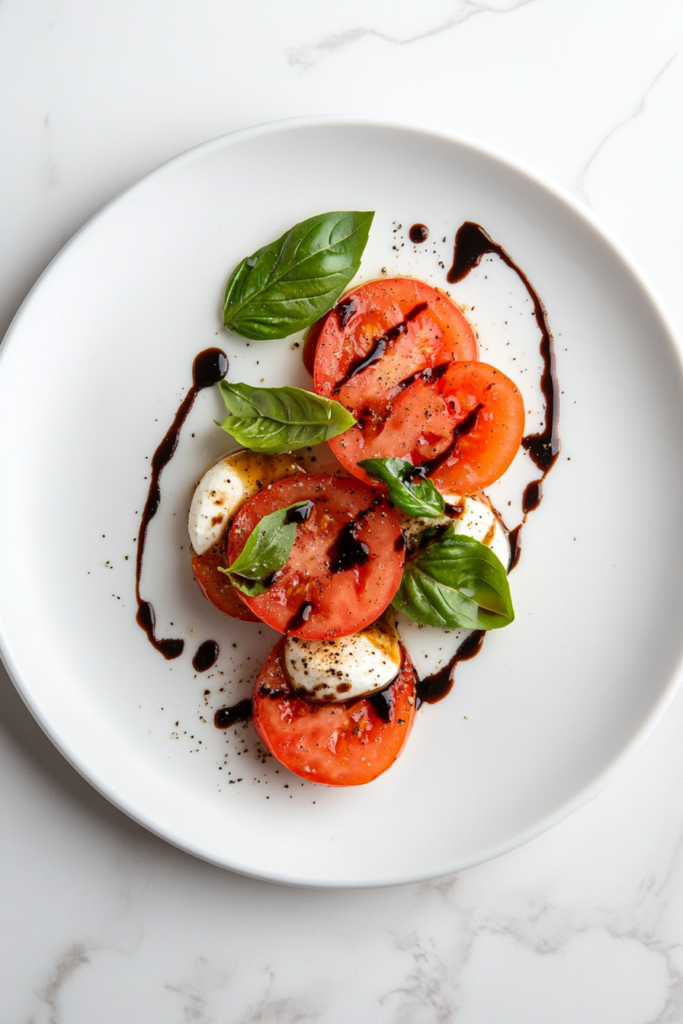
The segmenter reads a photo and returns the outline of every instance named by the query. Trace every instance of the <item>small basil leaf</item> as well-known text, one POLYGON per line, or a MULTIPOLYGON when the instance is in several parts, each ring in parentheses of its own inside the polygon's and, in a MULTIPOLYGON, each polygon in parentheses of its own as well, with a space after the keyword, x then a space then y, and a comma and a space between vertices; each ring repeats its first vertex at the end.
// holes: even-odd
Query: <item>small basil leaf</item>
POLYGON ((418 623, 443 628, 494 629, 504 627, 515 619, 505 568, 495 554, 486 546, 468 536, 456 533, 451 525, 444 533, 434 529, 424 531, 417 549, 407 560, 400 587, 392 602, 394 606, 418 623))
POLYGON ((310 218, 296 225, 279 239, 264 247, 240 263, 228 282, 224 303, 224 323, 227 328, 244 337, 257 340, 282 338, 311 325, 331 309, 358 270, 374 216, 374 212, 330 212, 310 218))
POLYGON ((444 499, 431 480, 416 480, 410 483, 410 475, 414 468, 411 463, 397 458, 370 458, 357 463, 368 475, 376 477, 386 484, 390 501, 404 512, 415 517, 437 518, 443 515, 445 507, 444 499))
POLYGON ((281 569, 287 562, 296 537, 296 522, 286 522, 289 512, 309 503, 300 501, 263 517, 251 532, 241 553, 228 568, 218 567, 220 571, 228 575, 235 587, 248 596, 254 597, 267 591, 272 583, 268 578, 281 569))
POLYGON ((221 381, 219 387, 230 416, 219 425, 245 447, 258 453, 275 454, 294 450, 326 441, 348 430, 356 421, 341 404, 296 387, 256 388, 246 384, 221 381))

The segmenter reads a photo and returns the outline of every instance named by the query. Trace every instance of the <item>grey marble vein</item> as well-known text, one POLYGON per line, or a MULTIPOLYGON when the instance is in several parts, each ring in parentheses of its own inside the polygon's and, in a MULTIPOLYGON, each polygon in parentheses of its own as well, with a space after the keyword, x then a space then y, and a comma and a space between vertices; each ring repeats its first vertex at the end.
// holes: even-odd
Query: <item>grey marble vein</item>
POLYGON ((480 14, 509 14, 538 1, 536 0, 513 0, 508 6, 498 7, 475 0, 458 0, 453 14, 438 24, 415 34, 404 37, 395 36, 375 28, 360 26, 327 36, 317 43, 289 48, 286 52, 288 63, 303 70, 308 70, 317 64, 326 54, 337 51, 366 37, 375 37, 393 45, 403 46, 441 34, 480 14))
MULTIPOLYGON (((40 994, 39 998, 48 1011, 47 1024, 60 1024, 60 1015, 58 1005, 58 998, 65 983, 82 965, 90 963, 90 958, 86 954, 86 946, 82 943, 74 942, 64 951, 57 961, 53 973, 40 994)), ((35 1015, 30 1018, 29 1024, 36 1024, 37 1019, 35 1015)))
POLYGON ((620 129, 642 116, 646 108, 648 98, 653 90, 663 77, 676 59, 676 53, 667 60, 647 86, 635 108, 615 125, 609 131, 599 143, 577 176, 574 188, 580 199, 587 205, 591 205, 586 189, 586 178, 592 166, 609 141, 620 129))

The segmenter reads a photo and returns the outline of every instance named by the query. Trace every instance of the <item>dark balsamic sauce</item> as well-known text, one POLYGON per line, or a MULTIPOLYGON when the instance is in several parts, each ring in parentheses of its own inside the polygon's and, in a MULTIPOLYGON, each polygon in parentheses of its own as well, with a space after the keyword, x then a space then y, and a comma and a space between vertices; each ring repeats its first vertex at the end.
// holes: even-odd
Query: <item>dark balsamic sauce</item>
MULTIPOLYGON (((313 377, 316 352, 321 332, 327 321, 330 314, 325 314, 322 318, 315 322, 309 329, 304 341, 303 360, 306 369, 313 377)), ((344 330, 349 320, 357 311, 357 305, 354 298, 341 299, 332 312, 336 314, 337 320, 340 330, 344 330)))
POLYGON ((344 330, 348 322, 357 310, 357 305, 354 298, 340 300, 335 309, 340 330, 344 330))
POLYGON ((537 480, 529 483, 526 487, 523 494, 522 506, 523 512, 525 516, 536 509, 540 505, 542 498, 542 480, 537 480))
POLYGON ((310 516, 315 504, 309 500, 298 508, 290 509, 287 513, 284 521, 285 525, 293 524, 297 525, 306 522, 310 516))
MULTIPOLYGON (((541 333, 540 349, 543 365, 540 383, 545 402, 545 423, 543 432, 525 436, 521 443, 542 475, 539 480, 531 481, 525 488, 522 501, 523 521, 509 533, 510 551, 510 572, 517 564, 521 554, 521 533, 528 514, 540 505, 542 498, 542 484, 555 463, 560 452, 559 423, 559 385, 557 377, 553 335, 550 330, 544 305, 526 275, 499 244, 495 242, 479 224, 465 221, 456 233, 453 264, 447 275, 448 282, 452 284, 463 280, 480 262, 484 255, 491 253, 499 256, 508 267, 514 271, 525 287, 532 301, 537 324, 541 333)), ((417 681, 417 706, 423 703, 435 703, 445 697, 452 689, 454 669, 458 663, 475 657, 481 651, 486 631, 476 630, 462 642, 447 665, 435 673, 417 681)), ((432 473, 450 452, 448 448, 439 459, 416 467, 427 475, 432 473)), ((461 434, 467 423, 466 419, 460 424, 461 434)))
POLYGON ((436 472, 451 455, 457 446, 459 439, 472 431, 476 426, 479 413, 483 407, 480 403, 472 410, 468 414, 454 429, 453 437, 450 443, 442 453, 434 458, 420 463, 407 472, 406 477, 410 482, 418 478, 424 479, 436 472))
POLYGON ((543 361, 543 369, 540 382, 545 401, 545 427, 541 433, 529 435, 523 438, 522 444, 545 477, 555 463, 560 451, 560 441, 558 432, 559 418, 559 386, 557 377, 553 335, 550 330, 545 307, 526 275, 503 248, 491 238, 481 226, 472 222, 466 222, 457 230, 453 264, 447 275, 448 283, 458 283, 474 268, 478 265, 484 255, 490 253, 498 255, 508 267, 514 271, 525 287, 533 304, 535 318, 541 334, 540 350, 543 361))
POLYGON ((175 453, 182 427, 200 391, 217 383, 225 377, 228 367, 228 361, 224 352, 217 348, 210 348, 198 353, 193 364, 193 384, 178 409, 171 425, 152 457, 150 484, 138 535, 136 565, 136 599, 138 607, 136 621, 145 632, 150 642, 166 659, 171 660, 180 656, 184 648, 184 639, 158 639, 155 634, 155 615, 153 605, 141 597, 140 586, 145 546, 149 524, 156 514, 160 504, 160 478, 163 470, 175 453))
POLYGON ((508 573, 514 569, 518 563, 521 555, 522 546, 521 545, 521 534, 522 524, 520 523, 509 533, 508 538, 510 546, 510 561, 508 573))
POLYGON ((296 613, 292 617, 285 628, 285 632, 289 633, 301 628, 308 620, 311 614, 314 610, 314 605, 308 601, 303 601, 296 613))
POLYGON ((330 571, 336 574, 367 563, 370 552, 369 546, 358 538, 359 522, 355 520, 344 525, 339 532, 336 540, 329 553, 330 561, 330 571))
POLYGON ((394 716, 393 712, 394 706, 394 681, 388 686, 381 690, 366 696, 366 699, 382 722, 387 723, 391 722, 394 716))
POLYGON ((514 534, 514 550, 511 562, 511 570, 518 563, 521 551, 521 531, 528 514, 539 506, 543 497, 542 486, 543 482, 557 460, 561 446, 558 429, 559 423, 560 390, 556 370, 556 361, 553 336, 548 323, 546 309, 526 275, 503 248, 491 238, 481 226, 472 222, 464 222, 456 233, 453 264, 447 275, 449 283, 459 282, 474 268, 479 264, 483 256, 489 253, 498 255, 508 267, 514 271, 526 289, 533 304, 535 318, 541 334, 540 351, 543 361, 543 367, 540 383, 545 402, 545 424, 542 432, 525 436, 521 443, 542 475, 538 480, 531 481, 525 489, 522 503, 523 521, 510 535, 511 545, 514 534))
POLYGON ((426 225, 420 223, 416 223, 411 226, 409 230, 409 240, 415 244, 419 244, 424 242, 428 239, 429 231, 426 225))
POLYGON ((207 640, 202 643, 197 650, 193 658, 192 665, 196 672, 205 672, 215 664, 219 654, 219 646, 214 640, 207 640))
POLYGON ((451 364, 448 362, 432 367, 428 367, 416 372, 405 378, 393 387, 391 394, 394 397, 417 380, 422 380, 426 382, 431 383, 438 381, 444 375, 451 364))
POLYGON ((225 729, 235 724, 251 719, 253 715, 252 699, 246 698, 232 706, 219 709, 215 714, 214 721, 216 728, 225 729))
POLYGON ((431 675, 418 680, 416 690, 418 707, 423 703, 433 704, 441 700, 448 695, 453 685, 453 673, 456 666, 459 662, 469 660, 475 657, 480 651, 484 641, 486 630, 474 630, 460 645, 446 666, 431 675))
POLYGON ((424 302, 418 304, 406 314, 405 319, 377 338, 369 353, 354 362, 340 382, 334 387, 334 393, 338 393, 347 382, 360 373, 380 360, 386 352, 388 346, 399 337, 407 332, 409 324, 428 308, 428 303, 424 302))

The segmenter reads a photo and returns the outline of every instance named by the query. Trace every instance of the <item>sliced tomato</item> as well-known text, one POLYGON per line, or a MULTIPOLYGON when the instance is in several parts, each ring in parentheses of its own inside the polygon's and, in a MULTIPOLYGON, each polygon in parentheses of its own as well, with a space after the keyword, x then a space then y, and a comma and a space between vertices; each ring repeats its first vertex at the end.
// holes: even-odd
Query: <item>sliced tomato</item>
POLYGON ((405 745, 415 717, 415 673, 407 653, 402 649, 403 661, 400 673, 388 689, 370 698, 363 698, 342 704, 317 704, 297 695, 286 677, 282 665, 282 654, 285 640, 281 640, 270 653, 256 681, 254 696, 254 722, 258 735, 273 755, 292 772, 305 779, 332 786, 354 786, 371 782, 392 765, 405 745))
POLYGON ((445 494, 472 494, 489 486, 507 470, 519 449, 524 431, 525 416, 524 401, 517 387, 505 374, 488 364, 477 362, 459 362, 452 365, 434 387, 433 408, 437 414, 428 423, 428 428, 421 431, 410 454, 411 460, 445 494))
POLYGON ((299 501, 311 501, 312 507, 306 521, 298 524, 296 539, 288 561, 266 593, 253 598, 242 595, 242 599, 259 618, 277 630, 312 639, 324 639, 349 635, 374 622, 391 601, 400 583, 404 558, 401 530, 397 518, 383 497, 353 478, 328 474, 310 475, 301 474, 274 483, 249 500, 237 514, 229 538, 230 564, 238 557, 256 524, 266 515, 299 501))
POLYGON ((204 596, 222 612, 232 617, 245 621, 256 622, 261 620, 241 601, 237 591, 233 586, 228 576, 218 570, 218 566, 225 567, 229 564, 227 550, 227 536, 225 533, 219 542, 201 555, 194 555, 192 563, 197 582, 204 596))
POLYGON ((388 436, 380 443, 394 405, 438 378, 453 360, 474 360, 478 357, 476 339, 473 329, 458 306, 443 294, 420 281, 408 278, 394 278, 369 283, 344 296, 324 321, 317 340, 314 367, 314 387, 319 394, 336 399, 352 412, 359 425, 330 442, 333 451, 348 470, 363 479, 367 479, 356 463, 361 459, 377 455, 386 457, 399 454, 390 450, 395 441, 388 436))

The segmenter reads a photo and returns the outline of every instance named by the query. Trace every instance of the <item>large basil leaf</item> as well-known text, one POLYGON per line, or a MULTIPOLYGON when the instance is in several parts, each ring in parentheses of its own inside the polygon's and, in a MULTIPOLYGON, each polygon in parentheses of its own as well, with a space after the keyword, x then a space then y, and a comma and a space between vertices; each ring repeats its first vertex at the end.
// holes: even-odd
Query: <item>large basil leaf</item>
POLYGON ((288 559, 296 537, 296 521, 288 521, 288 513, 310 503, 302 501, 276 511, 263 517, 252 531, 242 551, 235 561, 227 568, 218 567, 220 571, 228 575, 235 587, 248 596, 254 597, 267 591, 272 584, 271 577, 285 565, 288 559))
POLYGON ((250 339, 275 339, 285 337, 310 325, 331 309, 358 270, 375 212, 330 212, 310 218, 298 224, 278 239, 242 261, 232 275, 228 283, 224 303, 224 324, 233 332, 250 339))
POLYGON ((256 388, 246 384, 221 381, 219 386, 230 416, 219 425, 245 447, 260 453, 275 454, 294 450, 326 441, 349 429, 357 422, 341 404, 296 387, 256 388))
POLYGON ((421 535, 417 551, 407 559, 400 587, 392 602, 394 606, 418 623, 443 628, 495 629, 508 625, 514 618, 508 580, 502 563, 488 547, 468 536, 456 533, 453 525, 443 528, 427 528, 421 535))
POLYGON ((376 477, 386 484, 390 501, 408 515, 419 517, 436 518, 443 515, 445 507, 444 499, 431 480, 417 479, 411 482, 411 477, 414 467, 410 462, 397 458, 370 458, 357 463, 368 475, 376 477))

